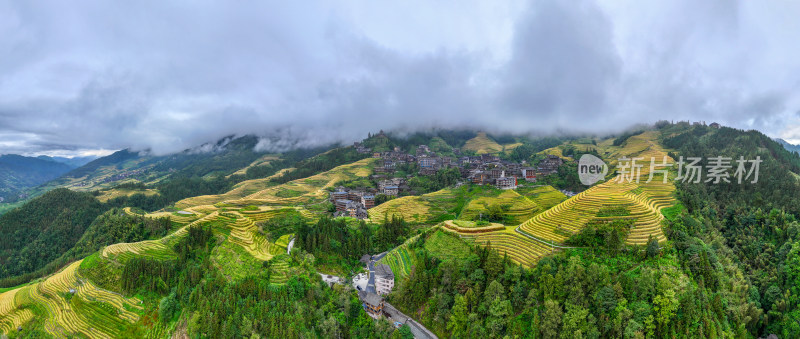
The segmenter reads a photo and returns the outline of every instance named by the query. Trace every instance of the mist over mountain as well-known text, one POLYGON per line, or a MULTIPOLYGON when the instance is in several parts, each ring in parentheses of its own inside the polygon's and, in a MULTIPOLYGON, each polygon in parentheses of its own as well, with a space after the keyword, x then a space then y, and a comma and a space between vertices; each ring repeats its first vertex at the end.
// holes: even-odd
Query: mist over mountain
POLYGON ((784 148, 790 151, 800 153, 800 145, 790 143, 780 138, 776 138, 775 141, 782 145, 784 148))
POLYGON ((147 150, 158 155, 176 152, 229 135, 284 136, 263 142, 265 148, 286 149, 286 138, 308 146, 357 141, 369 130, 419 130, 437 126, 444 128, 474 128, 498 133, 617 132, 632 125, 661 119, 718 122, 737 128, 754 129, 792 141, 800 140, 798 75, 800 71, 799 21, 783 19, 783 15, 800 11, 796 3, 704 2, 635 3, 630 6, 585 0, 574 3, 545 0, 496 3, 462 3, 378 5, 360 1, 310 6, 291 3, 249 3, 234 7, 214 4, 123 4, 116 6, 90 1, 78 7, 55 2, 1 4, 0 49, 6 56, 0 63, 0 142, 5 152, 26 154, 49 150, 72 152, 97 148, 147 150))

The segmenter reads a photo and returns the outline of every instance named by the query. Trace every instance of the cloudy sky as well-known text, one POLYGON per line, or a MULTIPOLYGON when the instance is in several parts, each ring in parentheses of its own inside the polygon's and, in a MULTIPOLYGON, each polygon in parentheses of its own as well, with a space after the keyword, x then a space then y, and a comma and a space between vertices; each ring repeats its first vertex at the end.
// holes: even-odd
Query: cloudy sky
POLYGON ((357 140, 378 129, 416 130, 432 127, 477 127, 495 132, 538 133, 551 131, 606 132, 660 119, 717 121, 737 128, 758 129, 771 136, 800 141, 800 2, 788 1, 456 1, 175 1, 0 1, 0 153, 90 154, 130 147, 166 154, 232 134, 280 135, 309 144, 357 140))

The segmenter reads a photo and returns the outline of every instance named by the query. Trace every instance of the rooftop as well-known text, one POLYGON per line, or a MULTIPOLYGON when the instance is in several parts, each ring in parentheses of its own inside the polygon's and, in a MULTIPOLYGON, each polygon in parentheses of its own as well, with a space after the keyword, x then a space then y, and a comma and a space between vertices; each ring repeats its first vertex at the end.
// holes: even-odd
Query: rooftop
POLYGON ((391 269, 388 265, 384 264, 380 264, 375 267, 375 275, 379 277, 383 277, 389 279, 393 279, 394 275, 391 269))
POLYGON ((383 298, 379 295, 375 293, 362 291, 359 291, 358 294, 359 298, 368 304, 373 305, 379 305, 383 300, 383 298))

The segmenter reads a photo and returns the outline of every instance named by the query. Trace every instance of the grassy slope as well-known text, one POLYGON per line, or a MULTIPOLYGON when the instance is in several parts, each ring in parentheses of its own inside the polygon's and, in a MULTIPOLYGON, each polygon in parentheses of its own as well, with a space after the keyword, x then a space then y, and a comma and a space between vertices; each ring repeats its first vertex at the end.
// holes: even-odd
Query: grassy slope
POLYGON ((230 192, 220 195, 194 197, 180 201, 174 205, 179 208, 189 208, 195 206, 221 203, 234 206, 260 205, 269 206, 304 206, 322 203, 328 198, 328 188, 341 181, 367 177, 372 173, 369 167, 376 159, 364 159, 350 164, 339 166, 329 171, 305 178, 295 180, 279 185, 270 185, 267 179, 250 180, 239 184, 230 192), (285 194, 289 191, 293 194, 285 194))
POLYGON ((476 152, 478 154, 497 153, 503 151, 503 146, 488 137, 485 132, 481 132, 475 137, 467 141, 462 149, 476 152))
MULTIPOLYGON (((442 260, 447 260, 451 258, 463 258, 470 254, 469 245, 457 236, 443 231, 437 230, 428 235, 425 241, 424 247, 430 254, 442 260)), ((401 279, 410 273, 417 260, 416 253, 410 249, 408 245, 418 240, 419 235, 408 240, 403 244, 390 251, 386 256, 378 262, 389 265, 396 277, 396 281, 401 279)))

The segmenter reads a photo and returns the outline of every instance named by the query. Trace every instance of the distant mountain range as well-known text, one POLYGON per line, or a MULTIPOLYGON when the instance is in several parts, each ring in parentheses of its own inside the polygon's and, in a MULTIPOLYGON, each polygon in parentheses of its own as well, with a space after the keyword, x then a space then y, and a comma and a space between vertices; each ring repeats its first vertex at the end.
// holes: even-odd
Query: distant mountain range
POLYGON ((15 199, 21 190, 39 185, 59 177, 73 169, 82 165, 93 159, 91 158, 68 158, 43 156, 35 157, 28 157, 14 154, 0 155, 0 199, 5 200, 15 199))
POLYGON ((73 157, 72 158, 64 157, 54 157, 42 155, 37 157, 39 159, 47 160, 65 164, 73 168, 77 168, 86 164, 98 158, 98 156, 73 157))
POLYGON ((786 149, 792 152, 796 152, 800 153, 800 145, 798 145, 792 144, 784 140, 779 138, 775 138, 774 140, 780 144, 786 149))

